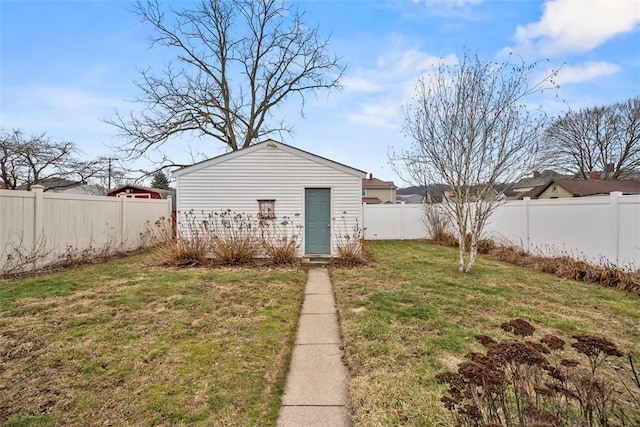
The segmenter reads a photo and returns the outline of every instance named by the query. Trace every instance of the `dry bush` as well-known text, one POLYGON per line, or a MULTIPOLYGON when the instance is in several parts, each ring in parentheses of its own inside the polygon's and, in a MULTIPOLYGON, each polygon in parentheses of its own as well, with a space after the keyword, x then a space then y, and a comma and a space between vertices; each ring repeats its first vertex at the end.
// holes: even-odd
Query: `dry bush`
POLYGON ((354 225, 350 228, 346 225, 346 211, 341 217, 341 222, 333 218, 333 228, 335 239, 338 258, 333 260, 333 264, 343 266, 355 266, 364 264, 370 256, 364 243, 363 234, 363 230, 359 225, 357 218, 354 225))
POLYGON ((281 221, 276 219, 270 220, 261 220, 259 224, 260 228, 262 248, 272 264, 279 265, 286 265, 295 263, 298 258, 297 252, 301 242, 301 235, 302 225, 298 223, 300 214, 296 214, 293 219, 285 215, 281 221))
POLYGON ((219 213, 210 214, 203 222, 203 226, 210 237, 209 241, 210 251, 215 262, 227 265, 237 265, 247 263, 253 260, 260 251, 261 243, 257 226, 251 215, 240 213, 236 213, 229 210, 224 210, 219 213))
POLYGON ((152 236, 150 240, 149 245, 153 247, 153 251, 159 263, 164 265, 185 266, 201 265, 204 262, 209 248, 209 240, 208 231, 203 227, 203 223, 191 212, 187 212, 180 215, 179 225, 174 237, 173 232, 170 227, 166 227, 161 223, 155 223, 156 230, 149 234, 152 236))
POLYGON ((433 241, 438 244, 449 247, 458 247, 459 245, 458 239, 457 239, 451 234, 443 231, 437 233, 433 235, 433 241))
POLYGON ((449 227, 450 221, 447 214, 439 205, 429 204, 425 204, 424 209, 423 222, 426 227, 427 231, 432 237, 435 240, 439 236, 449 235, 449 227))
POLYGON ((630 292, 640 296, 640 271, 635 271, 620 268, 610 263, 599 265, 595 265, 582 260, 577 260, 567 256, 546 257, 530 254, 520 248, 499 246, 494 245, 485 253, 493 258, 516 265, 542 272, 552 274, 558 277, 595 284, 630 292))
POLYGON ((169 229, 160 231, 154 230, 150 235, 156 236, 165 243, 153 245, 161 263, 182 266, 203 264, 207 260, 224 265, 237 265, 251 263, 259 255, 266 255, 270 263, 278 265, 294 263, 297 259, 297 250, 300 246, 302 226, 295 220, 300 214, 295 214, 294 219, 282 216, 282 220, 260 220, 248 214, 234 212, 228 209, 218 212, 209 213, 201 212, 198 216, 192 211, 180 214, 175 239, 169 229))
POLYGON ((440 372, 436 377, 440 383, 448 385, 448 394, 442 398, 443 405, 452 413, 456 426, 535 426, 635 426, 640 424, 640 382, 631 380, 636 374, 630 357, 630 367, 612 366, 609 362, 624 355, 616 345, 605 338, 591 335, 574 335, 571 349, 565 349, 565 340, 553 335, 546 335, 537 340, 532 340, 536 328, 522 318, 502 324, 502 329, 515 335, 517 339, 506 339, 499 342, 485 335, 479 335, 475 337, 486 349, 486 353, 470 353, 465 356, 467 360, 459 364, 457 371, 440 372))

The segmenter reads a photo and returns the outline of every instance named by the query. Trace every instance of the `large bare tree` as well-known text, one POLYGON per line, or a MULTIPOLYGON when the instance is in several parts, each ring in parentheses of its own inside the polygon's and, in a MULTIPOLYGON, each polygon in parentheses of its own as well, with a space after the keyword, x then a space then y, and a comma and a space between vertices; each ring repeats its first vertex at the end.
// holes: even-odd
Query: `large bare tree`
POLYGON ((141 19, 153 28, 152 45, 169 48, 175 56, 175 61, 168 64, 161 74, 148 69, 142 71, 136 84, 142 94, 134 101, 142 106, 143 110, 123 115, 117 112, 115 119, 107 121, 119 128, 119 134, 131 141, 126 150, 129 156, 136 157, 163 144, 173 137, 188 132, 217 140, 234 151, 248 146, 267 136, 293 130, 282 121, 273 120, 274 109, 294 94, 300 97, 302 111, 306 96, 315 94, 318 90, 339 88, 339 80, 345 70, 339 58, 328 54, 328 39, 321 38, 317 29, 306 26, 303 22, 303 15, 290 7, 290 3, 283 0, 200 0, 193 9, 173 10, 167 14, 157 0, 137 3, 136 10, 141 19))
POLYGON ((591 107, 568 112, 553 121, 545 132, 542 161, 545 167, 553 167, 583 179, 588 179, 594 171, 600 173, 601 179, 624 179, 640 173, 640 98, 636 98, 606 106, 591 107))
POLYGON ((410 147, 401 152, 392 154, 392 163, 398 172, 409 181, 420 184, 442 183, 448 185, 449 191, 441 206, 447 213, 456 229, 459 243, 459 272, 468 272, 472 270, 477 253, 477 245, 490 214, 502 201, 495 189, 496 184, 511 182, 526 172, 533 161, 539 138, 545 122, 545 116, 541 109, 528 109, 524 103, 529 95, 556 87, 552 80, 556 72, 549 72, 537 82, 532 79, 537 64, 528 65, 520 61, 509 60, 503 63, 485 62, 465 49, 455 65, 440 64, 433 72, 423 74, 417 85, 415 96, 405 110, 405 132, 411 139, 410 147), (471 236, 469 249, 465 241, 467 234, 471 236))

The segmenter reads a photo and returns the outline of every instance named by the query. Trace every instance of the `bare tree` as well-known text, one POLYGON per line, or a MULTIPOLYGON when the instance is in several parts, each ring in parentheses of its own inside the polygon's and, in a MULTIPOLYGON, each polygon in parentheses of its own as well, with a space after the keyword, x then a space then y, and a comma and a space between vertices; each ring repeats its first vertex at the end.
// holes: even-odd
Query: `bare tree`
POLYGON ((529 65, 508 61, 503 63, 485 62, 465 50, 455 65, 440 64, 433 72, 423 75, 418 83, 415 96, 405 110, 405 132, 412 140, 409 148, 400 153, 393 153, 391 160, 397 172, 415 183, 439 183, 448 185, 449 191, 442 204, 456 229, 459 245, 459 272, 468 272, 472 270, 477 253, 477 245, 488 217, 502 201, 494 189, 497 183, 512 182, 527 171, 534 158, 539 136, 545 121, 545 114, 539 109, 530 111, 523 103, 529 95, 556 87, 552 80, 556 72, 548 72, 538 83, 531 80, 537 64, 529 65), (471 236, 468 263, 466 259, 466 235, 471 236))
POLYGON ((153 27, 152 46, 162 46, 175 51, 176 63, 169 63, 163 73, 157 75, 149 69, 140 71, 141 79, 135 83, 142 94, 133 101, 145 106, 141 113, 132 112, 124 116, 117 112, 115 119, 106 121, 119 128, 119 134, 131 141, 125 150, 127 156, 134 158, 167 142, 170 138, 186 132, 218 140, 234 151, 248 146, 260 139, 272 134, 292 131, 283 121, 274 124, 271 120, 275 108, 292 95, 299 95, 303 108, 306 95, 313 94, 322 89, 339 88, 339 80, 345 70, 339 59, 328 55, 328 39, 322 39, 316 29, 307 27, 302 21, 303 15, 289 7, 288 1, 280 0, 201 0, 194 9, 173 10, 169 19, 157 0, 151 0, 145 3, 137 2, 136 11, 143 21, 153 27))
POLYGON ((19 147, 11 134, 3 133, 0 137, 0 178, 2 181, 2 188, 11 190, 15 190, 18 186, 25 167, 24 162, 21 156, 19 156, 19 147))
POLYGON ((545 167, 553 167, 583 179, 589 179, 591 172, 600 172, 601 179, 621 179, 628 178, 640 172, 640 98, 635 98, 611 105, 586 108, 576 111, 570 111, 554 120, 546 130, 542 150, 543 156, 541 160, 545 163, 545 167))
POLYGON ((0 173, 5 189, 16 189, 21 187, 28 188, 32 185, 41 183, 45 179, 57 178, 68 173, 67 169, 74 161, 75 146, 72 142, 54 141, 44 133, 39 135, 25 136, 21 130, 14 130, 10 132, 3 132, 0 136, 0 173))
POLYGON ((104 163, 100 160, 79 160, 76 156, 77 150, 74 143, 65 141, 56 141, 46 135, 46 133, 27 136, 20 130, 14 130, 10 132, 0 132, 0 179, 4 188, 13 190, 18 189, 28 189, 34 184, 40 184, 55 178, 61 178, 78 183, 86 183, 100 174, 104 168, 104 163))

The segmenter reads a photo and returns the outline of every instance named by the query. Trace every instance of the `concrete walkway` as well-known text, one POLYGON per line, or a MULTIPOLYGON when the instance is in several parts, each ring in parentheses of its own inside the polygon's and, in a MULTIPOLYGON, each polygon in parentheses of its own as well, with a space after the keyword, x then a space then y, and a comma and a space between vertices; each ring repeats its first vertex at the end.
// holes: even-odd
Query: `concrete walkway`
POLYGON ((351 422, 348 407, 348 372, 342 360, 343 352, 333 292, 327 268, 314 268, 309 271, 305 291, 305 297, 299 324, 289 373, 287 379, 278 421, 278 427, 350 426, 351 422))

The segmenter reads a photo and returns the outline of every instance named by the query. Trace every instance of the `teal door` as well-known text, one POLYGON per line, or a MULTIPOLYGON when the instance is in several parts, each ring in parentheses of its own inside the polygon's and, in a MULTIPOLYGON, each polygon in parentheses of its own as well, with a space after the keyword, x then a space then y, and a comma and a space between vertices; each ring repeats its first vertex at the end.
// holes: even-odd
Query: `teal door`
POLYGON ((325 254, 329 255, 331 252, 331 231, 330 202, 331 190, 328 188, 305 188, 305 254, 325 254))

